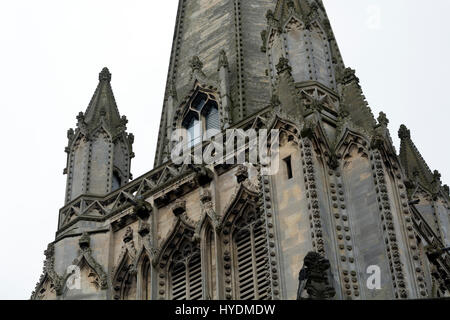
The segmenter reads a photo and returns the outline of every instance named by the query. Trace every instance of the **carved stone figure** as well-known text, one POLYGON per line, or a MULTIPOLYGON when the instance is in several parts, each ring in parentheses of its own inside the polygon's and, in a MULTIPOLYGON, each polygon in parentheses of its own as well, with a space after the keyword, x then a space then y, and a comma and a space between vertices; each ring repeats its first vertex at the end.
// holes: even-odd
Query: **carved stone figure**
POLYGON ((297 300, 302 300, 304 291, 306 291, 309 299, 320 300, 333 298, 336 294, 335 289, 330 284, 328 276, 328 272, 330 268, 330 262, 320 254, 315 252, 309 252, 304 260, 304 265, 299 274, 299 287, 297 295, 297 300))

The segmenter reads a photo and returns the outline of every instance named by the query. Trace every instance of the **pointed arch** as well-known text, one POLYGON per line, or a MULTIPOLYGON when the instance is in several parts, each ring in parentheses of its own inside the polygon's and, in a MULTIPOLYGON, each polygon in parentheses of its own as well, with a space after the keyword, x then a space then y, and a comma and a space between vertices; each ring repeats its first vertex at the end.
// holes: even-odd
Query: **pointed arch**
POLYGON ((287 141, 292 141, 297 144, 299 143, 299 137, 300 131, 294 121, 287 119, 280 115, 275 115, 275 117, 268 121, 268 127, 270 131, 274 129, 280 131, 280 147, 287 141))
POLYGON ((330 45, 328 38, 326 33, 320 24, 320 23, 316 20, 311 23, 310 30, 310 40, 312 52, 313 61, 315 68, 315 80, 321 83, 330 88, 334 88, 335 86, 330 45))
POLYGON ((203 297, 201 261, 201 253, 199 243, 191 241, 191 239, 184 237, 184 239, 173 253, 171 257, 171 262, 168 269, 169 283, 169 298, 175 300, 199 300, 203 297))
POLYGON ((31 297, 32 300, 56 300, 57 298, 58 293, 53 280, 51 279, 47 273, 45 273, 42 277, 31 297))
POLYGON ((89 180, 86 181, 86 191, 93 194, 105 194, 111 191, 111 187, 110 182, 105 183, 105 175, 111 181, 112 179, 111 165, 109 160, 111 156, 112 148, 112 143, 111 134, 107 132, 107 131, 102 124, 92 133, 89 147, 96 152, 89 153, 89 161, 88 170, 89 180))
POLYGON ((80 133, 73 143, 71 149, 69 157, 69 167, 68 173, 69 173, 67 189, 67 197, 66 202, 76 198, 85 192, 85 177, 81 174, 73 175, 73 172, 85 172, 87 167, 87 162, 89 146, 89 142, 85 136, 80 133))
POLYGON ((194 239, 195 228, 190 220, 185 213, 177 217, 177 219, 167 239, 163 242, 157 262, 161 271, 160 278, 165 280, 160 282, 164 284, 165 289, 160 288, 159 294, 161 298, 177 300, 199 300, 203 298, 203 285, 202 287, 203 278, 202 271, 200 242, 194 239))
POLYGON ((290 59, 292 68, 292 75, 295 81, 296 82, 300 82, 312 80, 314 79, 310 79, 309 65, 311 65, 310 52, 308 41, 309 32, 300 18, 293 14, 286 22, 284 26, 284 31, 286 35, 286 44, 288 55, 290 59))
POLYGON ((304 136, 308 136, 313 144, 314 147, 318 155, 322 156, 329 157, 330 154, 334 153, 333 143, 333 139, 328 136, 325 129, 322 124, 321 120, 316 121, 312 120, 311 122, 305 124, 303 131, 303 133, 308 132, 307 134, 303 134, 304 136))
MULTIPOLYGON (((96 266, 90 261, 83 256, 76 265, 78 266, 80 275, 81 287, 83 294, 94 294, 102 290, 102 279, 99 271, 96 270, 96 266)), ((66 296, 71 293, 68 289, 68 280, 70 279, 70 275, 66 274, 65 278, 66 292, 66 296)))
POLYGON ((126 248, 122 252, 119 258, 119 261, 116 268, 114 268, 112 280, 115 300, 136 300, 137 290, 137 280, 136 259, 135 255, 126 248))
POLYGON ((186 129, 186 136, 184 141, 187 141, 188 146, 192 147, 204 139, 209 139, 221 131, 223 120, 223 111, 220 107, 220 94, 215 90, 211 88, 205 88, 196 84, 193 91, 191 92, 179 106, 174 118, 173 127, 177 129, 186 129))
POLYGON ((152 265, 150 255, 145 246, 142 246, 140 252, 136 261, 137 271, 138 296, 139 300, 152 300, 152 289, 151 291, 152 285, 152 265))
POLYGON ((250 186, 247 179, 245 182, 241 183, 226 210, 222 223, 222 239, 225 246, 223 249, 224 257, 225 290, 228 299, 232 298, 242 300, 252 299, 261 300, 268 298, 268 290, 270 286, 269 280, 266 274, 268 266, 267 245, 265 223, 263 216, 258 205, 259 199, 257 189, 250 186))
POLYGON ((369 149, 368 151, 369 144, 368 140, 364 137, 352 131, 346 129, 337 144, 336 149, 337 157, 343 160, 343 167, 347 167, 349 160, 350 162, 353 156, 355 148, 358 154, 362 157, 367 159, 369 156, 369 149))
POLYGON ((167 237, 162 242, 157 259, 155 259, 155 264, 158 264, 161 269, 165 268, 168 264, 173 253, 176 247, 178 247, 185 238, 192 239, 195 233, 195 229, 194 225, 190 219, 189 220, 186 214, 182 214, 176 218, 170 232, 169 232, 167 237))
POLYGON ((204 276, 204 283, 203 287, 205 300, 212 300, 217 298, 217 294, 215 289, 217 286, 217 262, 216 264, 217 251, 216 230, 210 217, 204 219, 204 222, 200 237, 201 241, 202 272, 204 276))

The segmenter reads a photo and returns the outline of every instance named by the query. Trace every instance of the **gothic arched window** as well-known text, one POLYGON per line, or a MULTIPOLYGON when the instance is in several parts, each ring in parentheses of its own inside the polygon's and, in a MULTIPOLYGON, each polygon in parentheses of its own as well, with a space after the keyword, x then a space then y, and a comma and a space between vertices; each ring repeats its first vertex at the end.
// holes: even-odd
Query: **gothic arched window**
POLYGON ((267 249, 264 224, 258 211, 248 207, 241 216, 236 221, 234 227, 233 235, 234 255, 236 271, 236 292, 239 300, 262 300, 267 299, 269 283, 267 276, 267 249))
POLYGON ((115 300, 136 300, 136 291, 137 278, 135 273, 133 269, 133 265, 129 264, 124 264, 117 275, 114 280, 114 290, 116 291, 116 295, 114 297, 115 300))
POLYGON ((188 147, 192 147, 201 142, 204 138, 208 139, 217 134, 220 130, 220 122, 218 106, 214 96, 201 92, 200 91, 192 101, 182 123, 183 127, 187 130, 187 143, 188 147))
POLYGON ((170 271, 170 285, 171 299, 176 300, 201 300, 203 295, 201 265, 201 256, 200 249, 192 243, 186 242, 174 255, 172 265, 170 271))
POLYGON ((145 259, 142 265, 141 274, 142 278, 141 282, 142 288, 142 300, 150 300, 151 298, 151 265, 150 261, 147 256, 145 259))

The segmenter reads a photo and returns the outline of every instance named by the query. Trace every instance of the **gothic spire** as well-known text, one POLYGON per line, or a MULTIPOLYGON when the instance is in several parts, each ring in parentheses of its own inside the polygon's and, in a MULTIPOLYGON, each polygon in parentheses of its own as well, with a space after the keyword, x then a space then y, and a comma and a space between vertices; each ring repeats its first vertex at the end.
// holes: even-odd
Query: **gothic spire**
POLYGON ((127 120, 125 116, 121 117, 118 110, 111 86, 111 73, 105 68, 99 73, 99 83, 85 113, 80 112, 77 117, 77 130, 70 129, 67 134, 69 142, 66 151, 68 155, 67 160, 67 167, 63 170, 67 176, 66 203, 82 195, 104 195, 119 188, 131 179, 130 167, 133 156, 132 147, 134 136, 126 133, 127 120))
POLYGON ((405 125, 401 125, 399 132, 399 137, 401 141, 400 150, 400 160, 405 170, 409 180, 412 182, 418 182, 421 186, 426 188, 432 192, 433 186, 433 182, 435 179, 434 175, 416 147, 411 138, 411 132, 405 125))
POLYGON ((86 111, 83 116, 84 118, 84 123, 88 131, 94 130, 103 122, 109 132, 114 136, 123 128, 125 128, 127 122, 125 117, 121 118, 116 103, 111 85, 111 74, 106 66, 99 74, 99 83, 86 111))

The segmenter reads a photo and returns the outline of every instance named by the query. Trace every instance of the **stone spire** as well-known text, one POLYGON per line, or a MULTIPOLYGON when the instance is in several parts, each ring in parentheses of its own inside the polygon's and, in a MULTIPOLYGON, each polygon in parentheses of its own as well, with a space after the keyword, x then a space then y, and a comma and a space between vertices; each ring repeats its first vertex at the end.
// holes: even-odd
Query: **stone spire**
POLYGON ((89 132, 95 131, 96 128, 102 125, 113 135, 115 135, 125 128, 126 130, 126 125, 127 121, 125 116, 121 118, 116 104, 111 85, 111 81, 112 75, 106 67, 99 73, 99 83, 96 90, 84 115, 84 121, 89 132))
POLYGON ((68 155, 67 166, 63 173, 68 173, 66 195, 66 203, 83 194, 104 195, 124 185, 131 178, 130 169, 130 163, 133 156, 132 147, 134 136, 126 133, 127 120, 125 116, 121 117, 118 110, 111 86, 111 73, 105 68, 99 73, 99 83, 86 111, 78 113, 76 130, 71 129, 67 132, 69 141, 66 151, 68 155))
POLYGON ((401 141, 400 148, 400 159, 401 163, 404 168, 408 178, 412 183, 418 182, 423 187, 429 190, 429 191, 433 191, 433 185, 434 177, 433 173, 421 155, 411 138, 411 132, 405 125, 401 125, 399 132, 399 137, 401 141))
POLYGON ((218 107, 221 115, 220 121, 225 128, 257 112, 266 107, 271 95, 270 88, 266 72, 267 66, 265 53, 260 50, 262 42, 259 35, 266 25, 265 13, 269 10, 274 10, 275 0, 245 0, 235 1, 221 0, 208 2, 207 7, 204 0, 194 0, 184 1, 180 0, 170 61, 160 125, 157 149, 155 155, 155 166, 159 166, 168 159, 168 146, 170 142, 170 136, 176 126, 181 126, 180 122, 174 123, 173 119, 177 118, 185 109, 187 103, 195 92, 205 88, 221 102, 218 107), (173 92, 177 93, 177 99, 173 99, 173 92))

